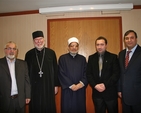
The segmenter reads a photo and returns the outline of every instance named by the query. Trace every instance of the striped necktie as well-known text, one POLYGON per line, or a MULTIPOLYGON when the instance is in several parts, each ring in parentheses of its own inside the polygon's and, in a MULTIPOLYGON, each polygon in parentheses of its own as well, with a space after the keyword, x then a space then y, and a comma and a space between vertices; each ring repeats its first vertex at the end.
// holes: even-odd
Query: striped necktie
POLYGON ((125 68, 127 68, 129 61, 129 53, 132 51, 127 51, 127 53, 125 59, 125 68))

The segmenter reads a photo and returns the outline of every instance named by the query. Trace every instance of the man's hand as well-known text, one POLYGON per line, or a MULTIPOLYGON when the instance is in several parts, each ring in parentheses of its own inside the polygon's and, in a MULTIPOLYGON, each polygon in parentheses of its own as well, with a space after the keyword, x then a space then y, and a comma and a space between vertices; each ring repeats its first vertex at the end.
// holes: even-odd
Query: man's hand
POLYGON ((104 84, 103 83, 99 83, 101 84, 98 84, 94 87, 97 91, 102 92, 106 89, 104 84))
POLYGON ((26 104, 29 104, 30 100, 31 99, 26 99, 26 104))
POLYGON ((82 83, 79 83, 75 85, 74 83, 71 88, 73 91, 77 91, 78 90, 84 86, 82 83))
POLYGON ((118 95, 121 99, 122 97, 122 93, 120 92, 118 92, 118 95))
POLYGON ((59 93, 58 92, 58 87, 56 85, 55 90, 55 94, 59 93))

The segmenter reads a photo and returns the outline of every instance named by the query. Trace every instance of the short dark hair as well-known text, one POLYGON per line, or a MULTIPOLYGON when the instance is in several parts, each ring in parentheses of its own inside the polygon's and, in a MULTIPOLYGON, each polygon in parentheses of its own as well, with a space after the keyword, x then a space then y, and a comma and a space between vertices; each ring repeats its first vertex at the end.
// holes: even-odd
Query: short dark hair
POLYGON ((129 30, 125 32, 124 37, 125 39, 125 35, 126 37, 129 33, 133 32, 134 33, 136 38, 137 38, 137 33, 133 30, 129 30))
POLYGON ((98 37, 95 41, 95 45, 98 39, 99 40, 104 40, 106 45, 108 44, 106 43, 108 43, 106 38, 102 36, 98 37))

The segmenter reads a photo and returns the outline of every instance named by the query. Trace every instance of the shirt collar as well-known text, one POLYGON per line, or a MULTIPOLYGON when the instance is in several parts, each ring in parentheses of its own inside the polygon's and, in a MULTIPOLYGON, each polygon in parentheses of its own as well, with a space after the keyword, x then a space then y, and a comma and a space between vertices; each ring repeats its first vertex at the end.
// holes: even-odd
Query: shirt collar
POLYGON ((105 51, 101 54, 98 53, 98 56, 102 56, 103 57, 105 53, 105 51))
POLYGON ((7 56, 6 58, 7 62, 15 62, 17 60, 15 58, 11 61, 7 56))
MULTIPOLYGON (((137 45, 133 47, 130 51, 132 51, 134 54, 134 52, 137 47, 137 45)), ((129 51, 128 47, 127 49, 126 47, 126 51, 129 51)))

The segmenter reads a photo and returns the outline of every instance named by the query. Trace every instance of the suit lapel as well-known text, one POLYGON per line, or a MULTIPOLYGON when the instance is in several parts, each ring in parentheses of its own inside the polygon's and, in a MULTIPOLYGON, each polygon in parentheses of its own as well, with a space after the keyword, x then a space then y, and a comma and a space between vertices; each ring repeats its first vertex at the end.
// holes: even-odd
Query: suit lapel
POLYGON ((138 45, 132 56, 129 62, 127 69, 131 66, 133 65, 131 64, 135 61, 133 60, 137 60, 136 59, 141 52, 141 49, 138 45))
POLYGON ((20 72, 18 70, 20 69, 18 69, 20 66, 19 62, 16 58, 15 65, 15 76, 17 79, 18 81, 18 77, 17 74, 18 76, 20 72))
POLYGON ((122 68, 125 69, 125 61, 126 49, 123 51, 123 55, 122 53, 121 56, 122 62, 121 60, 122 64, 122 68))
POLYGON ((99 77, 99 57, 98 53, 95 53, 92 58, 92 62, 91 62, 93 66, 93 70, 94 70, 96 75, 99 77))
POLYGON ((5 56, 2 61, 3 65, 2 66, 5 71, 6 71, 9 76, 10 76, 10 73, 8 65, 6 58, 5 56))
POLYGON ((96 76, 97 74, 99 78, 99 56, 97 52, 95 59, 94 57, 94 60, 98 62, 96 64, 95 62, 95 66, 94 69, 95 67, 97 71, 95 72, 97 73, 96 76))
MULTIPOLYGON (((105 51, 103 63, 102 73, 103 73, 105 72, 108 64, 108 60, 109 56, 108 58, 108 53, 109 52, 105 51)), ((103 75, 104 74, 102 74, 102 75, 103 75)))

